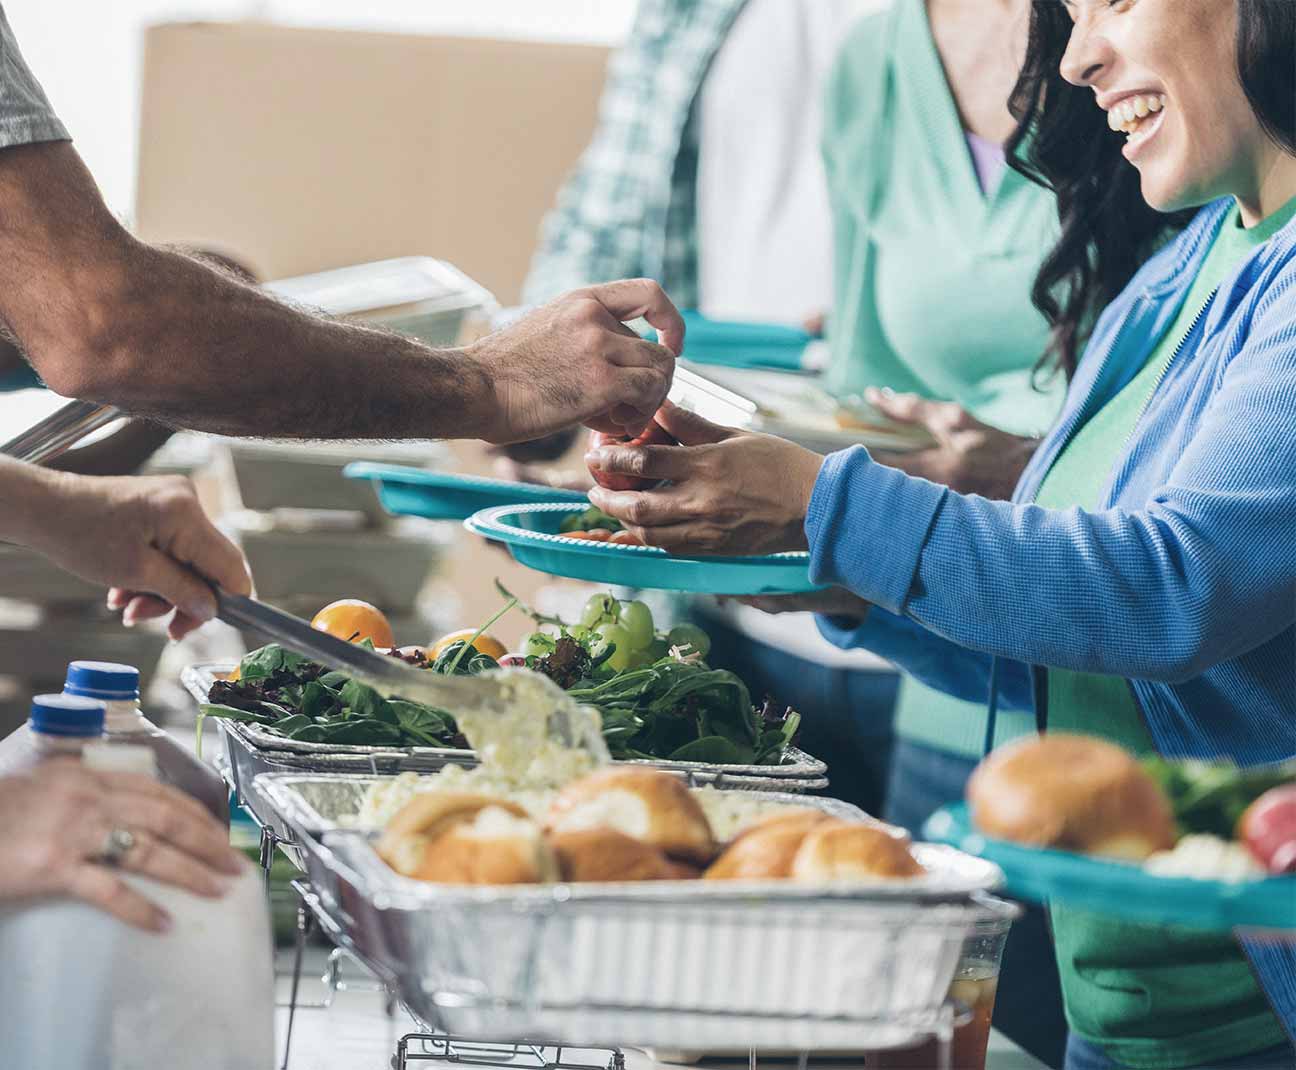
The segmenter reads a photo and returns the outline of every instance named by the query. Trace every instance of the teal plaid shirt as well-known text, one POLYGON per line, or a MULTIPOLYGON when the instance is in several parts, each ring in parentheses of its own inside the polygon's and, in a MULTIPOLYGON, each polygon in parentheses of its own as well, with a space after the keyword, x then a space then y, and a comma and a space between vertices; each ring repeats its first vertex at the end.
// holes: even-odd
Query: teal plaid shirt
POLYGON ((522 297, 526 303, 540 303, 573 288, 618 278, 647 277, 659 281, 680 307, 696 307, 698 300, 696 201, 698 150, 694 105, 710 65, 746 0, 642 0, 630 36, 611 61, 595 134, 543 224, 540 246, 533 259, 522 297))

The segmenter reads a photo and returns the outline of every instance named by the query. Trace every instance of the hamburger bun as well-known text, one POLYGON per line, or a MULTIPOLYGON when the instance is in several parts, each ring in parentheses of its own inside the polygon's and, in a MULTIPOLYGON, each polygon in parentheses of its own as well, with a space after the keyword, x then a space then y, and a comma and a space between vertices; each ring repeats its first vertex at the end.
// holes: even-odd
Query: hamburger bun
POLYGON ((449 884, 502 884, 535 883, 553 879, 557 872, 556 862, 537 825, 515 803, 480 795, 425 793, 415 797, 390 820, 376 846, 377 853, 396 871, 414 879, 449 884))
POLYGON ((811 830, 829 819, 822 812, 806 809, 770 816, 743 830, 704 873, 704 880, 736 880, 787 879, 791 874, 792 862, 802 843, 811 830))
POLYGON ((676 868, 659 849, 611 828, 601 827, 586 830, 558 833, 548 838, 555 855, 562 880, 572 882, 644 881, 678 879, 676 868))
POLYGON ((792 859, 789 873, 793 879, 808 882, 915 878, 926 872, 911 853, 909 838, 902 831, 878 822, 859 823, 834 820, 819 823, 808 831, 792 859))
POLYGON ((998 749, 981 762, 969 780, 967 794, 974 826, 989 836, 1034 846, 1053 847, 1136 862, 1174 845, 1176 830, 1170 804, 1158 784, 1125 750, 1107 740, 1076 734, 1050 733, 1043 736, 1025 738, 998 749))
POLYGON ((665 771, 640 768, 606 768, 579 779, 563 789, 551 805, 545 820, 545 828, 553 835, 606 827, 659 849, 672 859, 703 866, 714 856, 716 848, 708 821, 700 805, 680 779, 665 771))

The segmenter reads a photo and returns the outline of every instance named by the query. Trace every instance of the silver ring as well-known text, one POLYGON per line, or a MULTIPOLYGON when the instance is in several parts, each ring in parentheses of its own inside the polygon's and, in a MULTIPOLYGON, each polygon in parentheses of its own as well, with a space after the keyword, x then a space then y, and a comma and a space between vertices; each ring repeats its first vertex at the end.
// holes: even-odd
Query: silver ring
POLYGON ((110 866, 117 866, 136 844, 136 839, 134 835, 129 829, 120 826, 111 828, 105 838, 104 843, 99 855, 99 860, 104 864, 110 866))

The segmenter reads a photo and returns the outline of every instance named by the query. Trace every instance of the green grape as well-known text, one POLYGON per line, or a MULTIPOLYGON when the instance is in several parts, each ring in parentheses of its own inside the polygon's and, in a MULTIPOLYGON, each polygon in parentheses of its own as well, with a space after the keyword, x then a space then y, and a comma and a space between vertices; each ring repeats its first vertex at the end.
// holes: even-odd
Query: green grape
POLYGON ((592 628, 582 625, 575 625, 566 628, 566 633, 570 638, 583 645, 587 645, 594 634, 592 628))
POLYGON ((631 644, 629 633, 618 623, 604 623, 596 631, 599 640, 596 644, 594 652, 596 656, 610 644, 615 644, 616 649, 604 664, 618 672, 626 669, 630 666, 635 654, 631 644))
POLYGON ((528 635, 524 642, 523 651, 524 656, 544 657, 553 652, 556 640, 551 634, 538 631, 528 635))
POLYGON ((628 633, 631 646, 636 650, 645 650, 654 640, 654 624, 650 608, 643 601, 630 601, 621 603, 619 623, 628 633))
POLYGON ((698 653, 704 660, 711 650, 711 641, 708 635, 701 629, 694 625, 688 624, 680 624, 671 629, 668 635, 668 643, 675 647, 686 648, 685 653, 698 653))
POLYGON ((591 596, 585 605, 581 615, 580 621, 582 625, 593 628, 604 622, 616 622, 620 612, 620 606, 616 598, 607 592, 591 596))

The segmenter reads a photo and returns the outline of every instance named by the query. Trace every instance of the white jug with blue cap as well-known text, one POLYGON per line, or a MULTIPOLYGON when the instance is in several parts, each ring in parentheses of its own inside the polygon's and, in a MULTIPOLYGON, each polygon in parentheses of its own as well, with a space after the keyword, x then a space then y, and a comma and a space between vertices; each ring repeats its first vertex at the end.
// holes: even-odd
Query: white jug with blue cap
MULTIPOLYGON (((172 924, 165 933, 142 932, 83 902, 58 895, 0 907, 0 1066, 68 1070, 266 1070, 273 1066, 273 949, 265 893, 260 877, 249 864, 221 898, 209 899, 122 869, 121 877, 167 913, 172 924)), ((0 775, 20 773, 54 757, 77 758, 95 768, 150 776, 155 772, 155 750, 149 746, 113 744, 104 737, 104 701, 64 693, 34 698, 29 723, 0 743, 0 775)))
POLYGON ((223 780, 213 767, 199 759, 190 749, 169 735, 146 717, 140 707, 139 672, 136 667, 114 663, 79 660, 69 663, 64 690, 65 695, 104 702, 105 708, 104 728, 109 743, 149 747, 155 754, 158 778, 199 800, 218 820, 228 824, 228 790, 223 780))
POLYGON ((105 720, 105 702, 87 697, 58 694, 33 697, 28 721, 0 742, 0 776, 26 771, 50 758, 62 756, 78 758, 87 744, 103 737, 105 720))

